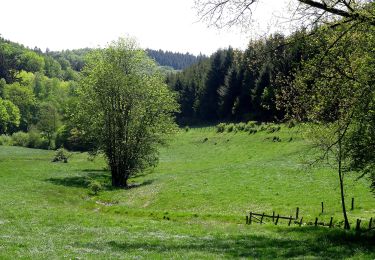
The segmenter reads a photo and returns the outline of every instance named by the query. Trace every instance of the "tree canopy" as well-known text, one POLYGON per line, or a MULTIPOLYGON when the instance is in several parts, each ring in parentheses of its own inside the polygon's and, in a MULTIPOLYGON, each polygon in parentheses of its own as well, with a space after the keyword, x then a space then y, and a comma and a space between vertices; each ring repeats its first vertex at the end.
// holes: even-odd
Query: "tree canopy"
POLYGON ((166 134, 173 132, 174 126, 173 114, 177 111, 178 107, 173 94, 165 83, 154 62, 148 58, 146 53, 138 47, 134 40, 120 39, 110 44, 107 48, 94 51, 88 57, 87 64, 83 71, 83 78, 81 82, 80 97, 81 101, 77 113, 77 124, 86 134, 87 138, 91 140, 96 150, 103 151, 107 159, 112 175, 112 185, 118 187, 128 187, 127 178, 148 167, 154 165, 157 161, 158 146, 164 142, 166 134))

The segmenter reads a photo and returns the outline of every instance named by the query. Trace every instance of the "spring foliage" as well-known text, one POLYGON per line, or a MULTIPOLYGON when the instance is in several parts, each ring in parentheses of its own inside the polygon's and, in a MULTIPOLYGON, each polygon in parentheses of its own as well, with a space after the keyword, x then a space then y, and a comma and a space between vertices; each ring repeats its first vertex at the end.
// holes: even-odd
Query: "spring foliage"
POLYGON ((84 76, 81 83, 79 113, 77 117, 77 125, 84 131, 86 136, 95 145, 95 149, 103 151, 107 159, 112 175, 112 186, 126 187, 128 178, 145 168, 157 164, 157 145, 164 143, 166 134, 173 132, 175 126, 173 116, 178 107, 173 94, 165 83, 163 77, 157 73, 157 65, 131 40, 121 39, 109 45, 106 49, 96 50, 89 55, 87 65, 83 71, 84 76))

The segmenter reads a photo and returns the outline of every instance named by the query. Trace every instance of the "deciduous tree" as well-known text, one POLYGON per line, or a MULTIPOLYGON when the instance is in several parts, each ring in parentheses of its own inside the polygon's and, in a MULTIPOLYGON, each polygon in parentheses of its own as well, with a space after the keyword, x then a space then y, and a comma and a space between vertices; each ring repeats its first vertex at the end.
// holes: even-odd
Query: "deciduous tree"
POLYGON ((112 43, 105 49, 96 50, 89 56, 87 64, 83 72, 84 77, 81 83, 81 100, 79 108, 82 116, 77 116, 78 127, 85 131, 86 135, 99 150, 103 151, 107 159, 112 175, 112 185, 118 187, 127 187, 129 177, 146 168, 153 165, 157 162, 158 145, 164 143, 166 135, 173 132, 175 126, 172 115, 178 110, 174 95, 165 83, 163 77, 159 75, 157 67, 153 61, 148 58, 146 53, 138 47, 134 40, 121 39, 112 43))

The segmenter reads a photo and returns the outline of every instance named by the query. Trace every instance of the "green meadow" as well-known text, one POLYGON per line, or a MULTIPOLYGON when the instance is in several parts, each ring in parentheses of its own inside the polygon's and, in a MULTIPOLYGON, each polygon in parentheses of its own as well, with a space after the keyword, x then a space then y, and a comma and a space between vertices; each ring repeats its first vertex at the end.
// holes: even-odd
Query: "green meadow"
MULTIPOLYGON (((250 134, 241 132, 219 133, 212 127, 193 128, 179 131, 160 152, 160 165, 131 179, 132 188, 127 190, 110 188, 110 176, 103 158, 98 157, 91 161, 86 153, 74 153, 67 163, 51 163, 55 152, 27 148, 0 146, 0 259, 22 258, 27 259, 119 259, 188 259, 254 258, 261 259, 288 258, 327 259, 375 259, 375 242, 374 233, 368 232, 343 231, 338 179, 335 170, 327 166, 309 167, 306 162, 314 156, 311 147, 303 138, 299 128, 290 129, 283 126, 280 131, 273 133, 261 132, 250 134), (250 211, 269 214, 273 212, 285 216, 295 215, 298 206, 304 223, 301 227, 293 223, 290 227, 286 220, 280 220, 277 226, 272 223, 245 225, 245 217, 250 211), (315 217, 326 224, 333 217, 335 228, 315 227, 308 224, 315 221, 315 217), (95 195, 88 187, 93 180, 102 183, 102 190, 95 195), (321 202, 324 202, 324 213, 321 213, 321 202), (281 141, 274 142, 274 137, 278 137, 281 141)), ((368 226, 369 217, 375 217, 375 200, 366 178, 356 180, 358 175, 347 175, 345 179, 349 219, 353 230, 357 218, 362 219, 362 226, 368 226), (355 197, 355 210, 350 210, 351 197, 355 197)))

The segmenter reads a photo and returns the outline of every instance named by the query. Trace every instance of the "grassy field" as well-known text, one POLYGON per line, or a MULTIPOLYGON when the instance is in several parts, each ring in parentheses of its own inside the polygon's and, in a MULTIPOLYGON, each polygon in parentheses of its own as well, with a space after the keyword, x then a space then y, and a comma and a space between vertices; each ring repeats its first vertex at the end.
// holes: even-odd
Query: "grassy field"
MULTIPOLYGON (((307 169, 303 163, 310 151, 309 147, 296 130, 284 128, 279 132, 270 134, 263 132, 252 135, 244 133, 216 133, 214 128, 206 127, 180 131, 161 152, 159 166, 131 180, 135 188, 127 190, 111 189, 109 175, 102 158, 89 161, 86 154, 75 153, 68 164, 50 162, 55 152, 13 147, 0 146, 0 259, 26 258, 31 259, 82 259, 91 258, 182 259, 259 258, 269 259, 280 258, 375 259, 375 240, 372 233, 357 235, 353 232, 344 232, 340 229, 317 228, 306 225, 288 227, 286 221, 281 221, 277 227, 271 223, 263 225, 245 225, 245 215, 250 211, 294 215, 296 207, 300 207, 300 214, 306 223, 318 218, 327 223, 332 215, 337 226, 342 221, 338 181, 334 170, 322 167, 307 169), (87 185, 92 180, 103 182, 104 190, 97 195, 91 195, 87 185), (326 213, 320 214, 320 204, 324 200, 326 213), (274 136, 280 137, 282 142, 272 142, 274 136)), ((369 189, 368 179, 355 180, 356 176, 347 176, 346 181, 348 203, 355 196, 356 208, 348 214, 353 225, 357 217, 363 219, 363 225, 368 225, 369 217, 375 217, 375 200, 369 189)))

